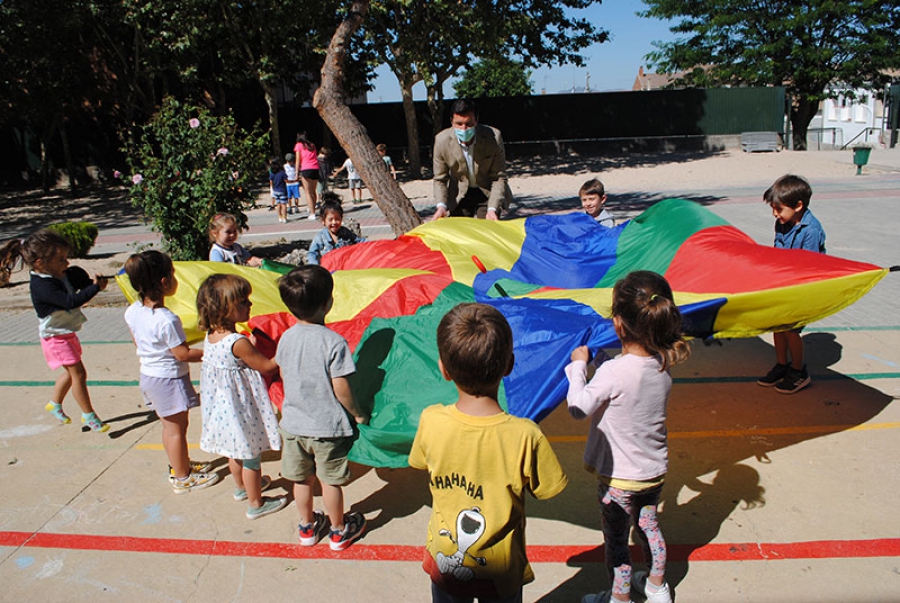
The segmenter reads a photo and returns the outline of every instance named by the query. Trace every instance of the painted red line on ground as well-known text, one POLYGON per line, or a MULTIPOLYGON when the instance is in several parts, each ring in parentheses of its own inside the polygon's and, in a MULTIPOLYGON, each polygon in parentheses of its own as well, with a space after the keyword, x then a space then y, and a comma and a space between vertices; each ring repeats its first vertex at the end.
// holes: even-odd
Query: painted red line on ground
MULTIPOLYGON (((263 542, 245 542, 106 536, 82 534, 64 534, 0 531, 0 546, 174 554, 257 557, 291 559, 342 559, 401 562, 418 562, 422 560, 423 547, 403 545, 368 545, 359 543, 342 552, 332 552, 323 542, 315 547, 303 547, 294 544, 263 542)), ((864 540, 826 540, 790 543, 729 543, 700 545, 676 544, 668 546, 668 560, 672 562, 780 560, 797 559, 900 557, 900 538, 864 540)), ((599 563, 603 561, 602 546, 528 546, 528 558, 534 563, 599 563)), ((633 547, 632 554, 639 555, 638 550, 633 547)))

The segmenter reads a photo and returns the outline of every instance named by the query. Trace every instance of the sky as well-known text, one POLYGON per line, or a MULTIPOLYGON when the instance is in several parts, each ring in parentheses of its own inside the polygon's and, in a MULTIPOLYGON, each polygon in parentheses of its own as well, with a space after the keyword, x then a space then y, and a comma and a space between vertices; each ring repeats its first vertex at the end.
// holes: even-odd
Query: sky
MULTIPOLYGON (((584 89, 589 74, 589 88, 594 91, 631 90, 640 66, 646 65, 645 56, 654 49, 652 41, 670 41, 675 38, 668 28, 668 23, 660 20, 637 17, 636 13, 645 9, 646 5, 639 0, 606 0, 601 4, 594 4, 590 8, 572 12, 578 16, 586 19, 596 27, 610 31, 610 40, 601 44, 594 44, 581 51, 586 60, 586 67, 543 67, 533 71, 531 78, 535 94, 540 94, 543 88, 548 93, 571 92, 573 87, 584 89)), ((387 66, 383 65, 376 70, 375 89, 367 95, 370 103, 401 101, 400 89, 395 77, 387 66)), ((414 100, 425 100, 425 86, 418 83, 414 88, 414 100)), ((445 85, 445 98, 454 98, 451 79, 445 85)))

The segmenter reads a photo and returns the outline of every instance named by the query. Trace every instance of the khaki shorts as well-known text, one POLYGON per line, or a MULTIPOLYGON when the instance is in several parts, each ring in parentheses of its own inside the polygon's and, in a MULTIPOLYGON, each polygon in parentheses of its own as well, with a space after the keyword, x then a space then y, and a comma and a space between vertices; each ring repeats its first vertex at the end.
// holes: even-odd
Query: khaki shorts
POLYGON ((293 482, 303 482, 315 474, 325 485, 340 486, 350 483, 350 475, 348 455, 355 438, 351 437, 321 438, 294 435, 279 429, 282 437, 282 476, 293 482))

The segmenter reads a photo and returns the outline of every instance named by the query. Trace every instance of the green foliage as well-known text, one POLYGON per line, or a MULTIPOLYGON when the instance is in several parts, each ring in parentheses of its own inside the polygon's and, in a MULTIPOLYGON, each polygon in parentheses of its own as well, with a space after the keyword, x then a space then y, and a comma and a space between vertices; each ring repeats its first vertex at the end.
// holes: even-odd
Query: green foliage
POLYGON ((452 86, 458 98, 506 97, 513 96, 526 96, 532 94, 533 87, 530 81, 531 73, 522 63, 505 59, 484 59, 474 64, 465 71, 461 79, 452 86))
POLYGON ((99 232, 97 226, 90 222, 63 222, 65 223, 53 224, 46 228, 58 234, 67 240, 71 248, 68 256, 75 258, 82 258, 86 257, 95 242, 99 232))
POLYGON ((886 78, 883 70, 900 68, 900 4, 895 0, 809 0, 802 2, 779 0, 758 3, 741 0, 642 0, 650 8, 641 15, 675 21, 671 31, 685 36, 661 45, 648 58, 655 67, 669 73, 689 71, 682 83, 704 86, 727 84, 734 85, 785 85, 792 99, 791 119, 795 130, 795 144, 799 128, 804 138, 809 123, 816 113, 819 101, 831 94, 829 84, 838 84, 852 88, 881 88, 886 78))
POLYGON ((243 210, 253 205, 256 196, 254 187, 264 181, 268 135, 259 131, 247 132, 238 128, 232 116, 218 117, 203 108, 187 106, 167 97, 158 112, 141 131, 140 141, 126 149, 131 172, 125 179, 132 184, 129 193, 132 204, 141 208, 153 224, 154 229, 162 234, 164 249, 176 260, 197 260, 207 257, 209 246, 207 227, 210 218, 217 213, 233 213, 242 229, 248 222, 243 210))

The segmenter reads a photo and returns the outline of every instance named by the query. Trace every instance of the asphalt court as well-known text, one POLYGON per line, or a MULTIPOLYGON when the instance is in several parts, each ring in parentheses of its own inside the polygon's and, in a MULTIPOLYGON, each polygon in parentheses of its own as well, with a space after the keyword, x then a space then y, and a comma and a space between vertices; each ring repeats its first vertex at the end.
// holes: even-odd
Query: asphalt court
MULTIPOLYGON (((354 467, 354 479, 345 492, 347 504, 370 518, 367 536, 342 553, 295 546, 297 514, 294 506, 254 522, 245 520, 243 504, 234 502, 224 460, 216 461, 224 482, 203 491, 175 497, 166 483, 160 426, 137 394, 138 364, 124 326, 115 322, 123 309, 87 308, 90 321, 84 330, 85 359, 94 406, 113 425, 108 436, 82 432, 79 425, 57 426, 43 408, 54 376, 46 369, 39 346, 15 335, 17 325, 34 320, 31 311, 0 312, 0 465, 5 486, 0 493, 0 600, 258 601, 429 600, 428 580, 421 568, 422 549, 430 508, 425 475, 413 470, 354 467)), ((892 500, 900 488, 900 471, 895 460, 900 452, 900 327, 896 300, 900 298, 900 275, 891 273, 859 303, 804 330, 812 386, 791 397, 755 386, 755 379, 773 363, 771 337, 695 345, 692 360, 672 371, 676 381, 670 405, 670 466, 660 519, 669 547, 668 577, 678 601, 900 601, 900 524, 892 500)), ((558 409, 542 423, 570 478, 570 486, 554 500, 528 502, 528 546, 537 579, 524 590, 526 601, 572 601, 609 584, 602 563, 600 526, 592 478, 580 468, 587 426, 558 409)), ((827 231, 829 253, 885 266, 896 264, 896 213, 900 176, 829 185, 813 208, 827 231)), ((762 243, 771 240, 771 222, 753 192, 737 188, 709 207, 762 243)), ((264 456, 263 472, 278 478, 278 458, 275 454, 264 456)), ((193 413, 188 441, 199 441, 200 415, 193 413)), ((277 479, 272 492, 281 493, 286 484, 277 479)), ((194 446, 192 455, 209 458, 194 446)))

